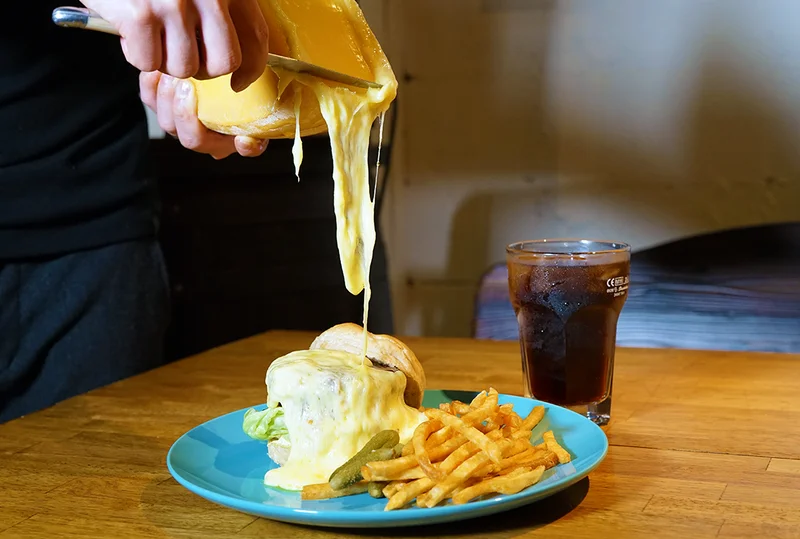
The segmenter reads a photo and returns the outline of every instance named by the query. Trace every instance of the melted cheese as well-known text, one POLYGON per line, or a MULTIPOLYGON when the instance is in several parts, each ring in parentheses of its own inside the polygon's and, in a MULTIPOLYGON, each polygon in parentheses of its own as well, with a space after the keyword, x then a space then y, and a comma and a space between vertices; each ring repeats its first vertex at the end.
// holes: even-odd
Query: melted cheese
POLYGON ((349 353, 321 350, 292 352, 274 361, 267 370, 266 383, 269 388, 268 407, 282 406, 291 444, 289 459, 282 467, 268 471, 264 480, 265 484, 291 490, 300 490, 304 485, 327 482, 332 472, 356 453, 378 432, 385 429, 398 430, 402 444, 409 441, 415 429, 426 417, 420 411, 406 405, 403 396, 407 379, 403 373, 374 368, 369 361, 363 363, 361 357, 349 353))
POLYGON ((330 137, 333 161, 334 207, 337 224, 337 243, 345 287, 354 295, 364 292, 364 313, 365 343, 371 291, 369 277, 375 241, 374 204, 369 192, 368 156, 372 123, 387 111, 397 92, 397 82, 390 65, 355 0, 258 0, 270 28, 269 47, 273 52, 317 64, 350 75, 380 83, 381 89, 356 89, 307 76, 267 68, 261 78, 243 92, 235 93, 230 90, 230 76, 204 81, 194 81, 198 94, 198 116, 205 125, 219 132, 275 138, 294 138, 293 159, 297 176, 303 159, 301 137, 327 131, 330 137))
MULTIPOLYGON (((371 128, 376 119, 383 116, 396 95, 397 82, 391 69, 370 32, 365 28, 360 11, 341 9, 313 13, 313 2, 298 0, 280 0, 277 9, 292 21, 301 20, 306 24, 295 24, 287 34, 288 46, 299 53, 301 57, 312 57, 321 65, 383 84, 383 88, 355 89, 306 76, 295 76, 296 80, 313 90, 330 136, 333 164, 334 208, 337 224, 337 245, 346 288, 353 296, 363 292, 364 360, 366 352, 368 318, 371 289, 369 279, 376 238, 374 218, 374 199, 370 196, 368 160, 371 128), (344 21, 353 31, 343 35, 333 33, 344 21)), ((300 134, 296 129, 295 145, 300 134)), ((382 140, 383 121, 380 126, 382 140)))
POLYGON ((397 83, 393 73, 368 28, 364 26, 362 13, 344 8, 349 2, 328 2, 339 9, 319 10, 317 2, 306 0, 273 0, 272 7, 289 21, 303 21, 287 24, 286 37, 290 49, 296 53, 298 58, 313 58, 315 62, 326 67, 383 84, 382 88, 365 90, 352 88, 307 76, 295 76, 296 81, 313 90, 330 137, 333 162, 334 208, 337 220, 337 240, 346 289, 355 295, 364 290, 365 296, 369 294, 368 281, 375 240, 374 207, 369 190, 369 173, 368 158, 371 128, 376 119, 388 109, 396 94, 397 83), (349 28, 349 32, 341 32, 342 26, 349 28))
POLYGON ((292 151, 296 177, 300 181, 300 169, 303 158, 303 150, 302 145, 300 115, 302 99, 302 93, 298 92, 295 95, 295 112, 296 124, 294 140, 292 151))

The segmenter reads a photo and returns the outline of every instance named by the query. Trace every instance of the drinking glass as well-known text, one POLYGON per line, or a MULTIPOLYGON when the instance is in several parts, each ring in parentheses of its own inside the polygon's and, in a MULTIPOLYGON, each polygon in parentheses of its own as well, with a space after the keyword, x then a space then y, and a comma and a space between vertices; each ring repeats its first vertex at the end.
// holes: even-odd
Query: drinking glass
POLYGON ((611 416, 611 401, 617 321, 627 297, 630 265, 630 246, 622 242, 581 239, 541 239, 512 243, 506 247, 510 296, 518 324, 526 396, 572 409, 586 416, 599 425, 607 424, 611 416))

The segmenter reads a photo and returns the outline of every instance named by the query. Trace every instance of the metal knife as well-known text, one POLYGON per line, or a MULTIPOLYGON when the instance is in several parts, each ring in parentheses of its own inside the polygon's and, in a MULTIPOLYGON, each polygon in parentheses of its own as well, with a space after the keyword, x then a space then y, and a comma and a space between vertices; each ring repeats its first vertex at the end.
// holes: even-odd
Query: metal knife
MULTIPOLYGON (((382 88, 380 84, 355 77, 313 64, 269 52, 267 65, 284 69, 288 71, 310 75, 327 80, 362 88, 382 88)), ((115 27, 90 9, 65 6, 54 9, 52 13, 52 20, 58 26, 84 29, 119 35, 115 27)))

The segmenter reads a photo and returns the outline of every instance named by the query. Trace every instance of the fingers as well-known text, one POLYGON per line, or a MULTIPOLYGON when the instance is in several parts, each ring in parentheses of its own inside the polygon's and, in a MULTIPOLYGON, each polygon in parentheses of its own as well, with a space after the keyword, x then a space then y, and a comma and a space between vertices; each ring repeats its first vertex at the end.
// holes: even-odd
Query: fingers
POLYGON ((266 66, 269 50, 269 30, 257 0, 240 0, 231 2, 230 15, 237 32, 241 49, 241 64, 233 73, 231 81, 231 88, 237 92, 243 90, 262 75, 266 66))
POLYGON ((83 4, 97 12, 117 27, 121 36, 121 43, 126 59, 141 71, 150 72, 158 70, 178 78, 198 77, 203 78, 216 77, 232 73, 231 87, 240 92, 263 74, 267 60, 269 31, 258 0, 93 0, 82 0, 83 4))
POLYGON ((246 136, 231 136, 211 131, 200 122, 197 116, 197 100, 193 83, 157 72, 140 74, 140 93, 143 103, 157 113, 158 123, 162 130, 179 140, 185 147, 201 153, 211 154, 215 159, 221 159, 235 153, 245 157, 258 157, 265 151, 268 141, 246 136))
POLYGON ((247 136, 236 136, 234 140, 236 150, 241 155, 245 157, 257 157, 264 153, 268 143, 268 140, 257 139, 247 136))
POLYGON ((197 109, 196 96, 193 85, 187 81, 178 81, 175 88, 174 99, 172 109, 176 136, 184 147, 202 153, 207 153, 218 159, 226 157, 235 151, 233 138, 209 130, 203 126, 197 117, 197 109))
POLYGON ((255 157, 262 154, 266 147, 267 142, 243 136, 235 137, 214 132, 206 128, 197 117, 197 103, 193 85, 187 81, 178 81, 174 91, 174 101, 172 106, 173 118, 176 136, 184 147, 203 153, 209 154, 216 159, 221 159, 235 153, 248 157, 255 157))
POLYGON ((140 73, 139 81, 140 83, 140 97, 144 104, 150 108, 153 112, 157 112, 157 90, 161 77, 161 73, 157 71, 150 72, 144 72, 140 73))
POLYGON ((177 7, 168 12, 164 24, 166 45, 160 70, 178 78, 186 78, 194 76, 198 71, 200 65, 199 50, 196 30, 199 18, 191 3, 187 2, 185 7, 177 7))
POLYGON ((204 62, 199 72, 199 76, 203 78, 212 78, 234 72, 238 69, 242 61, 242 51, 240 46, 238 34, 228 10, 220 6, 218 2, 203 2, 198 4, 198 10, 200 21, 200 29, 202 37, 202 54, 204 62))
POLYGON ((141 71, 148 72, 157 70, 161 67, 163 58, 162 43, 162 22, 150 9, 143 9, 133 13, 120 24, 121 44, 124 56, 129 63, 141 71))
POLYGON ((177 130, 174 117, 175 90, 177 85, 180 81, 177 79, 168 75, 163 75, 160 79, 157 91, 157 106, 156 110, 159 126, 167 133, 173 136, 177 136, 177 130))
MULTIPOLYGON (((116 26, 121 36, 121 44, 126 60, 141 71, 148 72, 158 70, 179 78, 189 78, 199 71, 200 62, 197 32, 200 21, 196 6, 197 0, 140 0, 136 1, 100 0, 82 0, 82 3, 116 26)), ((218 0, 204 0, 205 4, 218 0)))

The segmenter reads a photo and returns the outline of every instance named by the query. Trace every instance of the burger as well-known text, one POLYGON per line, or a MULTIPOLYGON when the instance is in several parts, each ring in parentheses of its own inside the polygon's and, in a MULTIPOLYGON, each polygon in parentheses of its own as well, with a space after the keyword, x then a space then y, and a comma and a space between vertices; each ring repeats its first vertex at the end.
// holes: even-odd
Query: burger
POLYGON ((426 381, 423 369, 413 352, 398 339, 387 335, 366 334, 366 356, 364 352, 364 329, 358 325, 348 323, 334 326, 318 336, 308 349, 292 352, 273 361, 266 373, 267 403, 265 410, 247 410, 242 427, 251 438, 267 441, 268 455, 277 466, 267 472, 264 479, 266 485, 289 490, 301 490, 306 485, 327 482, 332 472, 352 457, 377 433, 384 430, 397 430, 402 444, 410 440, 416 427, 427 419, 421 410, 426 381))

